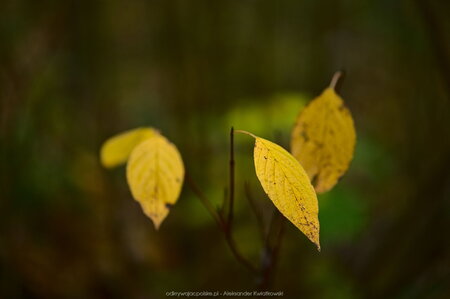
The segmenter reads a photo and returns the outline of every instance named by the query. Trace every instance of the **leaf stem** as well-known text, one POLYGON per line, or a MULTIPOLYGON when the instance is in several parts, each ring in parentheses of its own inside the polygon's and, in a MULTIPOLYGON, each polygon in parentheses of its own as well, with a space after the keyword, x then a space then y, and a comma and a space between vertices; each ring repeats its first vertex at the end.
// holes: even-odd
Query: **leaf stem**
POLYGON ((249 132, 242 130, 235 130, 236 133, 240 133, 248 135, 256 139, 258 137, 253 134, 249 132))
POLYGON ((335 72, 331 80, 329 87, 337 91, 340 89, 340 85, 342 84, 342 81, 345 75, 345 71, 341 70, 336 72, 335 72))

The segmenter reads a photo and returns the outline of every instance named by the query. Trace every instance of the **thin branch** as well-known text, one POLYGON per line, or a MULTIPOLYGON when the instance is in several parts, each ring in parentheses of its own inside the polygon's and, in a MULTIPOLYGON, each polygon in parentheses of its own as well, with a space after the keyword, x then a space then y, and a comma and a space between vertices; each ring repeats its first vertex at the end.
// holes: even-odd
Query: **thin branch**
POLYGON ((282 216, 281 219, 280 228, 278 233, 277 238, 274 245, 273 250, 274 260, 273 258, 274 264, 276 264, 279 250, 281 246, 282 242, 284 236, 286 219, 282 216))
POLYGON ((224 232, 225 234, 226 240, 232 252, 238 261, 245 266, 252 272, 259 272, 257 268, 245 258, 241 255, 237 248, 236 244, 232 236, 232 225, 234 204, 235 192, 235 171, 234 148, 234 129, 235 128, 231 127, 230 134, 230 146, 229 169, 229 185, 228 192, 229 190, 228 205, 228 217, 224 227, 225 228, 224 232))
POLYGON ((231 127, 230 134, 230 148, 229 169, 229 206, 227 224, 229 229, 231 230, 232 221, 233 217, 233 211, 235 192, 235 170, 234 149, 234 129, 235 128, 231 127))
POLYGON ((229 248, 236 259, 239 262, 244 266, 250 271, 254 273, 259 273, 259 269, 257 268, 248 260, 241 254, 237 248, 236 243, 232 235, 230 227, 226 222, 222 216, 217 211, 202 191, 198 187, 188 173, 186 173, 186 179, 187 185, 191 188, 194 193, 199 199, 200 201, 215 220, 219 228, 224 235, 229 248))
POLYGON ((218 226, 222 228, 224 225, 223 220, 221 216, 214 207, 205 195, 196 184, 187 171, 185 176, 187 184, 198 198, 199 198, 201 202, 216 222, 218 226))
POLYGON ((228 191, 226 187, 224 187, 223 192, 223 197, 222 204, 220 208, 220 213, 222 218, 226 217, 225 216, 228 212, 228 191))
POLYGON ((267 269, 268 284, 270 284, 275 274, 276 267, 278 263, 279 253, 282 243, 283 238, 284 236, 286 219, 282 216, 280 214, 280 226, 275 243, 271 251, 271 264, 269 269, 267 269))
POLYGON ((238 250, 235 242, 229 230, 225 230, 225 237, 230 249, 237 260, 243 265, 250 271, 254 273, 258 273, 259 269, 254 266, 251 262, 244 257, 242 255, 238 250))
POLYGON ((285 224, 286 220, 276 209, 272 218, 271 224, 270 231, 267 237, 266 247, 264 248, 264 252, 266 253, 263 257, 262 264, 263 268, 261 270, 261 281, 259 285, 259 289, 267 289, 270 285, 275 274, 276 266, 278 262, 279 253, 284 233, 285 224), (272 246, 270 243, 270 236, 275 228, 275 223, 278 218, 279 220, 279 227, 274 244, 272 246))
POLYGON ((274 232, 277 219, 279 217, 280 213, 276 208, 274 208, 272 214, 266 236, 265 237, 265 246, 270 248, 270 239, 274 232))
POLYGON ((266 233, 265 229, 264 220, 263 216, 259 208, 258 208, 254 198, 251 192, 249 183, 245 181, 244 185, 246 197, 250 205, 250 206, 256 217, 257 223, 258 228, 262 242, 265 243, 265 237, 266 233))

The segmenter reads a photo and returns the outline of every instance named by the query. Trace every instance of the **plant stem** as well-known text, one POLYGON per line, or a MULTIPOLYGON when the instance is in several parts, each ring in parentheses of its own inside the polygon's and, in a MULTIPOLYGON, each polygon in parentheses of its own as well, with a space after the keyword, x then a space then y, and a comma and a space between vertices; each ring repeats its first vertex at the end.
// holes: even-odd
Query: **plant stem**
POLYGON ((189 173, 186 172, 186 176, 185 174, 187 184, 198 198, 199 198, 201 202, 210 214, 214 219, 220 228, 223 226, 223 222, 222 218, 210 202, 205 195, 196 184, 189 174, 189 173))
POLYGON ((256 273, 260 272, 258 268, 257 268, 239 252, 237 248, 236 244, 232 236, 231 231, 227 230, 225 232, 225 237, 228 245, 233 254, 237 260, 251 272, 256 273))
POLYGON ((333 89, 337 92, 340 90, 340 86, 345 75, 345 72, 343 70, 335 72, 331 80, 329 87, 333 89))
MULTIPOLYGON (((229 169, 229 196, 224 198, 224 200, 228 198, 228 210, 227 217, 217 211, 202 191, 198 187, 188 173, 186 173, 186 181, 188 185, 215 220, 218 226, 224 235, 228 246, 236 259, 240 263, 253 273, 257 274, 261 279, 260 288, 268 288, 273 275, 284 230, 284 219, 276 209, 272 218, 269 230, 266 237, 264 231, 264 224, 262 216, 257 209, 250 192, 248 184, 245 184, 246 195, 257 218, 258 224, 264 245, 264 256, 261 262, 261 268, 256 267, 247 259, 242 255, 238 249, 232 234, 232 229, 233 211, 235 192, 235 170, 234 147, 234 128, 232 127, 230 131, 230 146, 229 169), (272 247, 270 240, 275 225, 276 219, 280 219, 280 227, 274 244, 272 247)), ((235 130, 237 132, 246 133, 248 132, 235 130)))
POLYGON ((229 204, 228 217, 227 221, 228 229, 231 230, 233 215, 234 198, 235 194, 235 170, 234 149, 234 129, 235 128, 231 127, 230 134, 230 148, 229 169, 229 204))
POLYGON ((245 182, 244 186, 245 190, 246 198, 247 198, 251 208, 254 213, 256 217, 258 227, 261 239, 264 245, 265 243, 265 239, 266 233, 263 216, 255 201, 250 189, 250 186, 248 182, 245 182))
POLYGON ((276 267, 278 260, 279 252, 284 234, 284 230, 286 219, 277 211, 279 210, 275 210, 270 224, 269 232, 267 236, 266 243, 264 249, 264 253, 262 262, 261 277, 261 281, 259 285, 259 289, 264 290, 269 288, 275 274, 276 267), (273 246, 270 241, 270 237, 274 231, 275 223, 278 219, 279 226, 273 246))
POLYGON ((257 138, 255 135, 249 132, 242 130, 237 130, 234 132, 239 133, 240 133, 248 135, 254 138, 257 138))
POLYGON ((254 273, 259 273, 259 269, 257 268, 239 252, 232 234, 231 226, 231 222, 233 217, 234 189, 234 150, 233 129, 232 127, 230 137, 231 144, 230 161, 230 189, 228 218, 226 219, 220 214, 217 211, 205 195, 195 183, 188 173, 186 173, 186 181, 188 185, 214 219, 215 219, 218 226, 223 233, 226 241, 232 253, 238 262, 239 262, 244 266, 250 271, 254 273))
POLYGON ((229 169, 229 188, 228 215, 227 220, 224 227, 225 229, 224 233, 225 233, 226 240, 232 252, 238 261, 245 266, 252 272, 258 272, 258 269, 251 264, 248 260, 244 258, 238 250, 235 242, 232 236, 232 225, 234 204, 235 190, 235 171, 234 148, 234 129, 235 128, 231 127, 230 134, 230 146, 229 169))

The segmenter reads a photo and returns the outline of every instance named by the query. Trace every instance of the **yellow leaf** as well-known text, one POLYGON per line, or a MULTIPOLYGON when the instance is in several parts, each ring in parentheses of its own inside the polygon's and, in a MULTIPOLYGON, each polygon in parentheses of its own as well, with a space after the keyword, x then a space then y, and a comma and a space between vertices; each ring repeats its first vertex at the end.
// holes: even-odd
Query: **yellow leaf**
POLYGON ((111 168, 117 166, 126 162, 129 156, 132 151, 138 144, 147 139, 157 134, 157 131, 151 128, 138 128, 136 129, 130 130, 114 136, 106 141, 102 146, 100 155, 101 157, 101 162, 104 167, 111 168))
POLYGON ((345 106, 342 99, 336 93, 333 88, 327 88, 321 95, 309 103, 299 115, 291 135, 291 152, 304 168, 312 182, 317 193, 322 193, 331 189, 338 181, 341 176, 346 172, 353 157, 356 140, 356 136, 353 119, 350 112, 345 106))
POLYGON ((131 154, 127 164, 127 180, 133 196, 140 204, 144 212, 153 222, 157 230, 168 214, 170 209, 176 202, 180 193, 184 177, 184 167, 182 159, 176 147, 165 138, 159 134, 155 134, 154 136, 144 141, 135 147, 131 154))
POLYGON ((318 203, 316 194, 305 171, 297 160, 288 152, 278 145, 262 138, 257 137, 252 134, 242 131, 238 132, 250 134, 256 139, 254 150, 254 161, 257 176, 264 190, 280 212, 299 229, 317 246, 320 251, 319 233, 318 203))

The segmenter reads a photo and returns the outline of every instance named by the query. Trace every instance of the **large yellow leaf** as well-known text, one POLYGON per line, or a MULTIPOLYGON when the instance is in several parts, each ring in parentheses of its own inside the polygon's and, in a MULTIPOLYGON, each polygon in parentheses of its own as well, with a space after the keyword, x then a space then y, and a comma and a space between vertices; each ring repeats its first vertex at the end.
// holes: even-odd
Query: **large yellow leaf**
POLYGON ((291 152, 304 168, 312 182, 317 193, 322 193, 331 189, 338 181, 341 176, 346 172, 353 157, 356 139, 354 124, 350 111, 345 106, 342 99, 337 95, 333 88, 327 88, 321 95, 309 103, 299 115, 291 135, 291 152))
POLYGON ((319 232, 318 207, 318 201, 313 187, 306 173, 298 161, 288 152, 278 145, 262 138, 251 135, 256 139, 254 150, 254 161, 257 176, 264 190, 280 212, 308 237, 317 247, 320 251, 319 232))
POLYGON ((184 168, 182 159, 176 147, 165 138, 159 134, 155 134, 154 136, 136 146, 131 154, 127 164, 127 180, 133 196, 140 204, 144 212, 153 222, 157 230, 168 214, 170 209, 176 202, 180 193, 184 177, 184 168))
POLYGON ((136 129, 130 130, 114 136, 107 140, 102 146, 100 154, 101 158, 101 162, 104 167, 111 168, 117 166, 126 162, 129 156, 132 151, 138 144, 147 139, 157 134, 157 131, 151 128, 138 128, 136 129))

